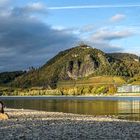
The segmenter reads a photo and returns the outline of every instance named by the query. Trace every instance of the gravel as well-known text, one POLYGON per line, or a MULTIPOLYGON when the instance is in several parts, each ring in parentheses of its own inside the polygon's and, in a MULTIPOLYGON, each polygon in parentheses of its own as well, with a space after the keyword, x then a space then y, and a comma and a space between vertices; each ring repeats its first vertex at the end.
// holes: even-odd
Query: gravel
POLYGON ((92 140, 98 140, 103 139, 108 140, 112 139, 113 140, 135 140, 140 139, 140 122, 130 121, 124 120, 120 120, 114 117, 108 116, 98 116, 81 115, 66 113, 36 111, 32 110, 14 109, 6 109, 5 112, 9 115, 9 119, 7 120, 1 120, 0 123, 0 140, 19 140, 17 139, 24 140, 92 140))

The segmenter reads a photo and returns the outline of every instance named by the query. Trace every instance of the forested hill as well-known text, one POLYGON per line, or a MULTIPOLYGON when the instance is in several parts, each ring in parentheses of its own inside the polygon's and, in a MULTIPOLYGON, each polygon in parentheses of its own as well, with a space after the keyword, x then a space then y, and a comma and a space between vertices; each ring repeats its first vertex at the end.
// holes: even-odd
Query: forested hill
POLYGON ((136 55, 127 53, 110 53, 106 54, 117 59, 129 61, 140 61, 140 57, 136 55))
POLYGON ((13 72, 4 72, 0 73, 0 85, 4 85, 11 82, 12 81, 16 79, 14 78, 18 78, 17 77, 22 75, 26 73, 23 71, 15 71, 13 72))
POLYGON ((44 65, 41 68, 30 71, 16 78, 11 84, 12 86, 19 87, 23 87, 21 88, 28 87, 38 86, 43 87, 50 87, 55 88, 58 82, 64 80, 69 81, 67 80, 90 78, 90 77, 107 75, 110 76, 119 76, 129 78, 131 78, 140 74, 140 63, 137 56, 136 55, 126 54, 119 53, 107 54, 98 49, 90 47, 90 46, 83 44, 85 45, 80 45, 70 49, 61 52, 53 58, 50 60, 44 65))

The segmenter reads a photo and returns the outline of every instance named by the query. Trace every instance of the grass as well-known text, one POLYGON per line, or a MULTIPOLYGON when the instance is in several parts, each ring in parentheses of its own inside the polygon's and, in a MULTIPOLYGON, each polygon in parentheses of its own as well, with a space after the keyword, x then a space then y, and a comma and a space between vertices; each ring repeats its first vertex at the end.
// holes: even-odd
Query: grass
POLYGON ((98 76, 96 77, 92 77, 88 79, 80 80, 63 81, 58 82, 57 87, 60 88, 65 87, 69 88, 73 87, 86 86, 90 86, 94 85, 92 86, 99 85, 109 85, 113 84, 114 86, 114 84, 118 85, 122 85, 122 84, 126 83, 124 79, 122 77, 110 76, 98 76))
POLYGON ((135 81, 130 84, 134 85, 140 85, 140 81, 135 81))

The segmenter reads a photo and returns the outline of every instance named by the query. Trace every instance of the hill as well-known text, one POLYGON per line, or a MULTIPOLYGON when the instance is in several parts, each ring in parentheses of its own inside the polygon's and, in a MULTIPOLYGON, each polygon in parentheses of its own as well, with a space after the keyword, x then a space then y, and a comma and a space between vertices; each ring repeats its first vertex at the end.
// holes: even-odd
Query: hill
POLYGON ((5 85, 16 79, 17 77, 22 75, 26 73, 22 71, 15 71, 13 72, 4 72, 0 73, 0 85, 5 85))
POLYGON ((121 60, 125 60, 129 61, 127 60, 132 61, 137 61, 137 63, 140 59, 139 56, 135 55, 136 54, 122 53, 108 53, 108 55, 117 59, 121 60))
POLYGON ((140 74, 140 62, 136 60, 133 57, 130 61, 127 57, 132 57, 124 53, 124 58, 119 56, 121 55, 123 56, 123 54, 108 54, 105 53, 100 50, 91 47, 86 45, 81 45, 74 48, 69 49, 61 52, 53 58, 40 68, 35 70, 30 71, 19 77, 14 80, 11 84, 11 86, 26 88, 27 87, 49 87, 54 88, 56 87, 58 82, 60 81, 77 80, 81 79, 82 80, 86 78, 87 79, 91 78, 91 77, 108 75, 109 76, 120 76, 126 78, 130 78, 140 74))
POLYGON ((127 53, 111 53, 113 54, 109 54, 107 55, 113 58, 121 61, 121 63, 123 63, 126 67, 128 75, 128 77, 134 77, 140 74, 140 57, 136 55, 127 53))

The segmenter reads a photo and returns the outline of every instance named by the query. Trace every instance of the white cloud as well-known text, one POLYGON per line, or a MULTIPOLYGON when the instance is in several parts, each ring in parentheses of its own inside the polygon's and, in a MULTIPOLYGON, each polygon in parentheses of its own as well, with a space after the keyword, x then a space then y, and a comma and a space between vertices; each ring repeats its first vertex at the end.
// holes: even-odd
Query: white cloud
POLYGON ((47 6, 44 4, 40 2, 34 2, 36 3, 31 3, 27 5, 27 8, 34 10, 40 11, 41 10, 47 10, 47 6))
POLYGON ((110 20, 112 22, 117 22, 122 20, 125 19, 126 16, 123 14, 117 14, 113 16, 112 16, 110 20))
POLYGON ((127 4, 125 5, 86 5, 72 6, 66 6, 52 7, 48 7, 48 9, 53 10, 62 10, 67 9, 65 10, 70 9, 97 9, 102 8, 100 9, 105 8, 131 8, 140 7, 140 4, 127 4))
POLYGON ((133 35, 133 33, 127 30, 119 31, 112 31, 104 30, 100 30, 96 32, 92 35, 91 39, 92 38, 94 40, 100 40, 109 41, 118 39, 122 39, 133 35))
POLYGON ((124 39, 133 35, 135 34, 131 31, 125 30, 116 30, 112 31, 114 30, 104 29, 102 28, 98 30, 91 35, 88 36, 85 40, 90 44, 96 48, 100 49, 106 52, 121 52, 125 49, 121 46, 119 46, 113 43, 112 41, 117 40, 124 39))
POLYGON ((123 47, 121 46, 110 44, 109 42, 99 41, 94 41, 92 42, 93 46, 96 46, 94 47, 102 50, 108 53, 111 52, 122 52, 123 51, 123 47))
POLYGON ((95 29, 95 25, 91 24, 86 25, 82 26, 79 30, 81 31, 79 32, 91 32, 95 29))
POLYGON ((35 16, 40 14, 44 15, 45 13, 45 17, 47 13, 48 15, 47 6, 45 4, 38 2, 35 3, 30 3, 22 7, 16 7, 12 8, 11 13, 13 16, 19 16, 23 15, 21 16, 31 17, 35 17, 35 16))
POLYGON ((11 0, 0 0, 0 7, 3 6, 7 5, 10 1, 11 0))

